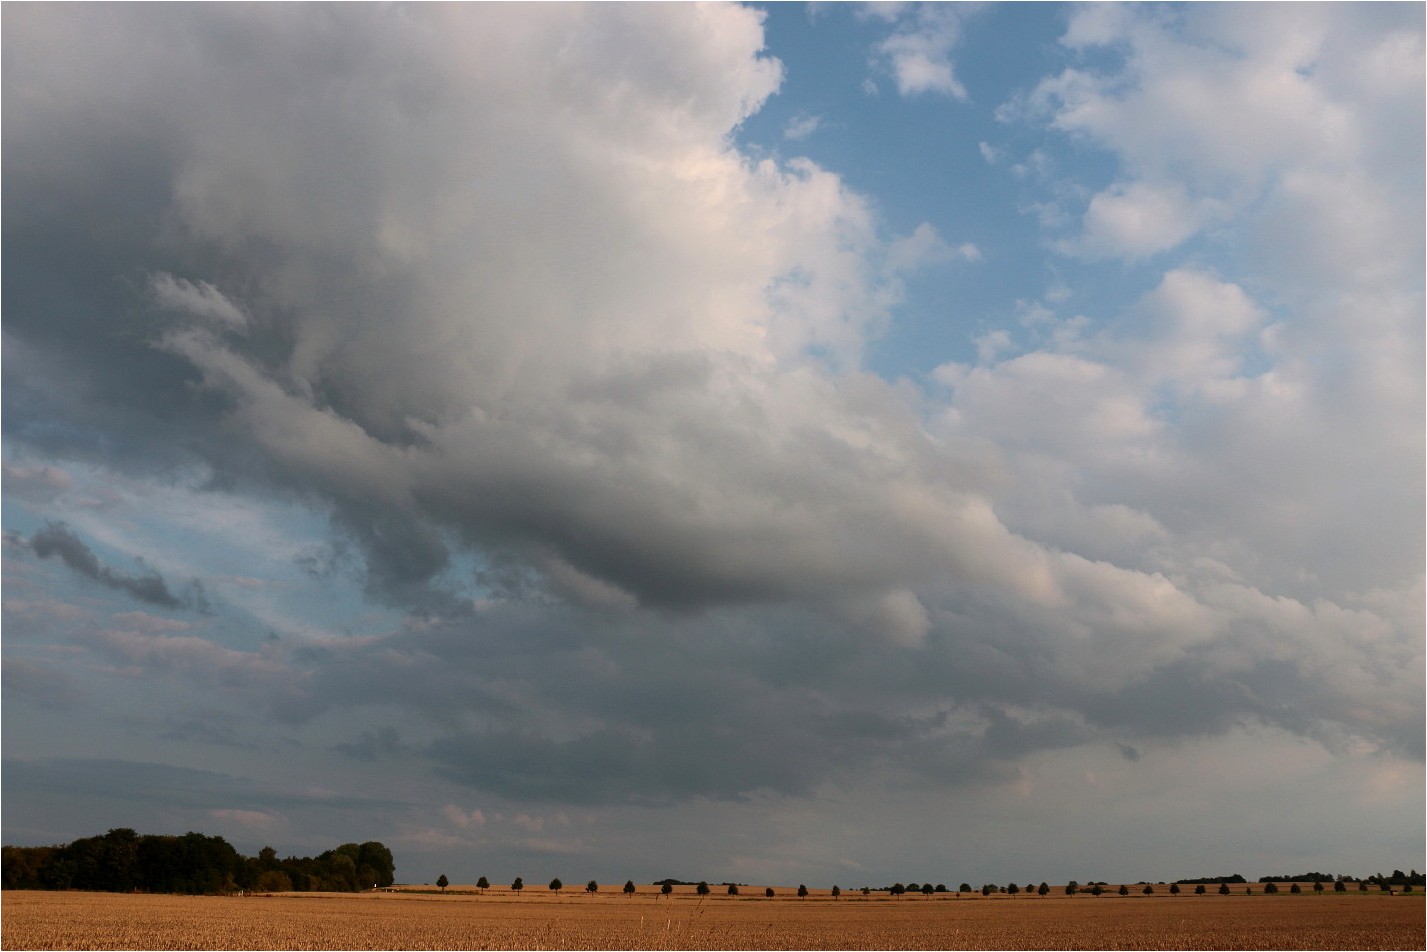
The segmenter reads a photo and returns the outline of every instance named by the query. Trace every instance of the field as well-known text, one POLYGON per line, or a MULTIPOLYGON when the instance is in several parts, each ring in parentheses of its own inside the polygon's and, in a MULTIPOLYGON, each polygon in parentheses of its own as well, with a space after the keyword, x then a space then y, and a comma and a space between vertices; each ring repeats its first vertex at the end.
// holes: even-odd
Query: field
POLYGON ((483 895, 459 886, 444 894, 411 890, 386 893, 204 897, 8 891, 0 908, 3 949, 1053 949, 1424 949, 1424 904, 1420 896, 1353 895, 1156 896, 930 897, 847 896, 835 900, 818 890, 802 901, 785 887, 774 900, 764 899, 761 887, 744 889, 741 897, 715 895, 700 899, 686 886, 661 899, 646 885, 632 898, 611 889, 589 897, 582 888, 557 895, 531 887, 520 896, 498 887, 483 895))

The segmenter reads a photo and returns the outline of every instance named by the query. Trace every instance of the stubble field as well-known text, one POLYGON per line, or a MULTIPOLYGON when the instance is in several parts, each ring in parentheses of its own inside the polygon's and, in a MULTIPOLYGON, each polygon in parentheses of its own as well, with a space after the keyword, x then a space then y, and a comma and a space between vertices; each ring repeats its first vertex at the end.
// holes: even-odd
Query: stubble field
POLYGON ((1182 949, 1424 949, 1424 903, 1420 897, 1378 895, 1228 896, 924 897, 846 896, 837 901, 819 891, 800 901, 787 890, 771 901, 759 895, 695 897, 691 891, 660 899, 646 886, 633 898, 614 893, 553 895, 545 891, 429 894, 418 892, 211 897, 79 893, 5 892, 1 941, 4 949, 1182 949))

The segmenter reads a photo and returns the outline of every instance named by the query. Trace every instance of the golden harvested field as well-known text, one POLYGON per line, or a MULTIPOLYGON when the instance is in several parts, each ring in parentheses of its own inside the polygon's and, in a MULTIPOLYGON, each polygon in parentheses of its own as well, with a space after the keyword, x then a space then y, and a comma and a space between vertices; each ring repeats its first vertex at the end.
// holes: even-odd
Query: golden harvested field
POLYGON ((1420 896, 1346 895, 1064 897, 844 897, 836 902, 819 890, 803 901, 786 888, 772 901, 759 895, 695 897, 687 886, 669 898, 656 898, 646 885, 636 897, 621 896, 616 888, 593 896, 528 889, 521 897, 499 888, 483 896, 472 893, 283 894, 271 896, 199 897, 10 891, 3 894, 3 949, 1072 949, 1424 949, 1424 904, 1420 896))

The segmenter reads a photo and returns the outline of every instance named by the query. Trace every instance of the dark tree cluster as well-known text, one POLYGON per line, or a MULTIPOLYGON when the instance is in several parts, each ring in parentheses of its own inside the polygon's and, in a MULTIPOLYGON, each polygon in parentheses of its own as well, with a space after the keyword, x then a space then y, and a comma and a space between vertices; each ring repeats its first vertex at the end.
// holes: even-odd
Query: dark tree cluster
MULTIPOLYGON (((1318 872, 1309 872, 1304 874, 1294 875, 1286 875, 1264 876, 1259 878, 1258 882, 1263 883, 1273 882, 1277 883, 1290 882, 1316 882, 1333 883, 1335 879, 1334 875, 1318 872)), ((1335 877, 1340 879, 1343 877, 1335 877)))
POLYGON ((2 886, 6 889, 71 889, 95 891, 212 894, 247 890, 270 891, 353 891, 392 884, 395 870, 391 852, 380 842, 348 843, 313 858, 278 858, 272 847, 265 847, 257 857, 243 857, 221 837, 191 832, 182 836, 137 834, 133 829, 119 828, 100 836, 79 839, 67 845, 35 847, 4 846, 2 886))
POLYGON ((1383 888, 1416 886, 1421 887, 1427 884, 1423 874, 1415 870, 1405 873, 1400 870, 1394 870, 1391 876, 1385 876, 1381 873, 1364 878, 1366 882, 1383 888))
MULTIPOLYGON (((946 893, 950 891, 945 884, 938 884, 934 885, 930 882, 922 883, 914 881, 906 884, 896 883, 890 886, 875 887, 875 891, 887 892, 896 898, 911 893, 919 893, 930 896, 934 893, 946 893)), ((970 886, 962 884, 961 891, 970 892, 970 886)), ((868 892, 873 891, 873 887, 867 887, 868 892)))

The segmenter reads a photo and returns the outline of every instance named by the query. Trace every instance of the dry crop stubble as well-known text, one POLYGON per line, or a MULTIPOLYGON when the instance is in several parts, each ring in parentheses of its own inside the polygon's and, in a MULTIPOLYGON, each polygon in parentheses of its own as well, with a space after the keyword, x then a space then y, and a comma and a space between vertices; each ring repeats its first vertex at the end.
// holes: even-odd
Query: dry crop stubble
POLYGON ((1420 897, 1357 896, 1003 897, 845 897, 835 901, 820 891, 801 901, 787 888, 770 902, 757 887, 757 896, 696 898, 691 892, 661 899, 646 891, 631 899, 617 893, 513 896, 509 891, 436 895, 415 892, 217 897, 5 892, 3 906, 3 949, 623 949, 1052 949, 1056 948, 1219 949, 1423 949, 1424 905, 1420 897))

